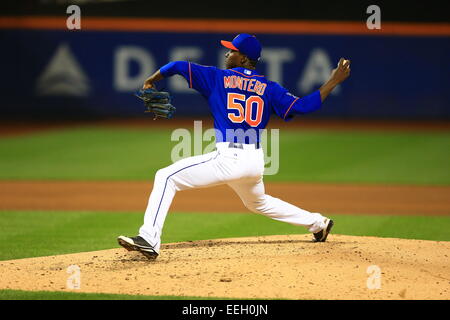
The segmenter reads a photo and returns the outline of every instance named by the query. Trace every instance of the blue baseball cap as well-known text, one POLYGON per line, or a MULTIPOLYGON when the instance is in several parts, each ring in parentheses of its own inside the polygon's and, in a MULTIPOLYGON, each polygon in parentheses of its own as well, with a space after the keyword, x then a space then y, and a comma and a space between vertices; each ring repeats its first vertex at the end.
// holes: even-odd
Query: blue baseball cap
POLYGON ((244 54, 252 60, 259 60, 261 53, 262 48, 260 42, 255 38, 257 37, 247 34, 243 33, 236 36, 231 42, 229 41, 222 40, 221 43, 226 48, 238 51, 244 54))

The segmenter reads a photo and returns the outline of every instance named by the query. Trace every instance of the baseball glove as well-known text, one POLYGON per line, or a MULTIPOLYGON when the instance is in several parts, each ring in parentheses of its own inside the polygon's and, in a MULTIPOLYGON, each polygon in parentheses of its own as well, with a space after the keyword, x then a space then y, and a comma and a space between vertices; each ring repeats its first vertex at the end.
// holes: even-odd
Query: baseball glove
POLYGON ((168 119, 172 118, 176 110, 176 109, 171 103, 171 98, 168 92, 159 91, 152 88, 142 89, 136 92, 135 96, 144 101, 145 112, 151 112, 155 115, 154 119, 157 119, 159 117, 168 119))

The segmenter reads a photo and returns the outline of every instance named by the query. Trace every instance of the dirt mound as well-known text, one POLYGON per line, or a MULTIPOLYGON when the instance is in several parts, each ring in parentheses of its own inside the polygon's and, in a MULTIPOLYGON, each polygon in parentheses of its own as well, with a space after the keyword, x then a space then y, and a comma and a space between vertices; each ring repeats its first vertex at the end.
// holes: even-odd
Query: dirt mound
POLYGON ((158 295, 247 298, 316 299, 450 299, 450 242, 331 235, 326 243, 311 243, 311 235, 284 235, 261 237, 197 241, 163 245, 160 257, 155 261, 148 261, 138 253, 128 252, 121 248, 102 251, 5 261, 0 262, 0 289, 43 290, 158 295), (80 269, 80 289, 67 289, 67 281, 71 276, 69 265, 77 265, 80 269))

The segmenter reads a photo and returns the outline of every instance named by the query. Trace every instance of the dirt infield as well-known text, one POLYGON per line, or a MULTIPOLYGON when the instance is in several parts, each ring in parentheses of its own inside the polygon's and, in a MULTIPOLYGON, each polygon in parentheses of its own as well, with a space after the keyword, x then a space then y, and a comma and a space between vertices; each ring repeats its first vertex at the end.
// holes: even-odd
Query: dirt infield
MULTIPOLYGON (((309 211, 325 213, 356 214, 435 215, 450 215, 450 187, 442 186, 392 186, 370 185, 334 184, 269 183, 268 183, 266 183, 266 192, 271 195, 282 199, 309 211)), ((0 181, 0 210, 88 210, 119 211, 145 211, 149 195, 152 189, 152 182, 82 182, 20 181, 0 181)), ((183 191, 177 193, 170 211, 185 212, 249 212, 244 206, 238 196, 227 186, 183 191)))
POLYGON ((117 249, 56 256, 4 261, 0 262, 0 273, 7 276, 0 277, 0 289, 63 291, 131 294, 242 298, 283 299, 450 299, 450 268, 449 264, 450 242, 330 235, 326 243, 312 243, 309 235, 291 235, 199 241, 163 245, 161 254, 156 261, 149 261, 138 253, 117 249), (66 284, 71 274, 67 272, 69 265, 77 265, 80 269, 80 289, 70 289, 66 284))

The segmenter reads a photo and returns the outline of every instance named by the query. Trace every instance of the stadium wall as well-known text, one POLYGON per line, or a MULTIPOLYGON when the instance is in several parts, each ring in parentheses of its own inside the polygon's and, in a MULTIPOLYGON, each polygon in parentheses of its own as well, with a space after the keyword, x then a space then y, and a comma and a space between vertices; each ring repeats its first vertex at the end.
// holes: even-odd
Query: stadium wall
MULTIPOLYGON (((142 114, 142 104, 133 95, 147 76, 169 61, 186 60, 202 64, 223 67, 223 60, 226 50, 220 46, 220 39, 231 40, 236 33, 245 32, 255 34, 263 45, 263 52, 258 71, 289 89, 294 95, 303 96, 318 88, 326 79, 341 56, 352 60, 352 75, 346 82, 334 91, 324 107, 311 117, 399 119, 448 119, 450 115, 450 80, 448 74, 450 67, 450 24, 386 23, 381 30, 368 30, 363 22, 275 21, 267 20, 253 21, 229 20, 121 18, 84 18, 80 30, 67 30, 65 17, 0 17, 0 33, 5 45, 0 52, 3 73, 1 78, 2 102, 0 109, 4 117, 39 116, 71 117, 75 116, 98 117, 121 116, 138 116, 142 114)), ((209 114, 205 99, 188 87, 180 76, 163 81, 159 87, 171 91, 178 116, 201 116, 209 114)))

